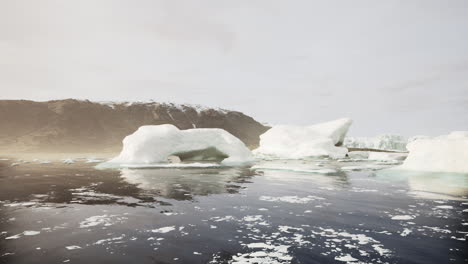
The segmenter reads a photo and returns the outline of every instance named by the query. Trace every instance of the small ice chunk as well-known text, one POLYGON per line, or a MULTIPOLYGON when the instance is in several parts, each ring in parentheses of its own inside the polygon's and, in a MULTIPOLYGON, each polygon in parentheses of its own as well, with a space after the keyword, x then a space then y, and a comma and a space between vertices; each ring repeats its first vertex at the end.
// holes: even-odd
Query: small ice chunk
POLYGON ((262 196, 258 199, 260 200, 272 202, 279 202, 294 203, 303 204, 316 200, 324 200, 324 198, 310 195, 308 196, 303 197, 293 196, 284 196, 278 197, 266 196, 262 196))
POLYGON ((391 218, 393 220, 410 220, 414 219, 414 217, 409 215, 396 215, 391 218))
POLYGON ((81 247, 76 245, 71 245, 73 246, 66 246, 67 251, 68 250, 72 250, 81 249, 81 247))
POLYGON ((411 229, 406 228, 399 234, 402 236, 406 236, 410 234, 412 232, 411 229))
POLYGON ((7 240, 17 239, 21 237, 21 234, 17 234, 17 235, 10 236, 5 238, 7 240))
POLYGON ((436 208, 441 209, 453 209, 453 206, 447 205, 442 205, 440 206, 436 206, 436 208))
POLYGON ((65 164, 72 164, 76 162, 72 159, 70 158, 69 158, 68 159, 64 159, 61 161, 65 164))
POLYGON ((168 227, 163 227, 156 229, 151 230, 151 232, 156 233, 167 233, 176 229, 175 226, 166 226, 168 227))
POLYGON ((34 236, 40 234, 40 231, 25 231, 22 233, 26 236, 34 236))
POLYGON ((354 262, 359 260, 355 258, 354 258, 349 254, 345 255, 335 257, 335 261, 336 260, 344 262, 354 262))

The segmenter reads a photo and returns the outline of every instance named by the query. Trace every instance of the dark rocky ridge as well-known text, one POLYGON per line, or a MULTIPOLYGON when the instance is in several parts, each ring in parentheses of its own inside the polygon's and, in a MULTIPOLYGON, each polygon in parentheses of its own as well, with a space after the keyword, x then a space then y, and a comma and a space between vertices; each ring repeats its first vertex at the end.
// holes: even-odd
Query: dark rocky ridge
POLYGON ((224 129, 240 139, 251 148, 257 147, 259 142, 259 136, 269 128, 240 112, 186 105, 178 105, 152 102, 144 103, 101 103, 84 100, 67 99, 42 102, 23 100, 0 100, 0 153, 20 152, 117 152, 121 150, 121 142, 124 137, 132 133, 139 127, 143 125, 173 124, 180 129, 201 128, 220 128, 224 129))

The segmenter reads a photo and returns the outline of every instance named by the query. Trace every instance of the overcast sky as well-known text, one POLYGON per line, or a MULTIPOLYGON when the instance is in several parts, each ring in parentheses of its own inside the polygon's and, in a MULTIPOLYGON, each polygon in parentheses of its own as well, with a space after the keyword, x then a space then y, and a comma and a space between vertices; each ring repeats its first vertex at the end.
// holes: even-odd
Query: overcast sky
POLYGON ((454 130, 468 130, 468 0, 341 1, 251 0, 169 0, 165 1, 143 0, 78 0, 74 1, 0 0, 0 99, 22 99, 45 100, 63 98, 75 98, 95 100, 150 100, 200 104, 242 111, 260 121, 269 123, 310 124, 342 117, 354 118, 351 135, 371 136, 382 133, 439 135, 454 130))

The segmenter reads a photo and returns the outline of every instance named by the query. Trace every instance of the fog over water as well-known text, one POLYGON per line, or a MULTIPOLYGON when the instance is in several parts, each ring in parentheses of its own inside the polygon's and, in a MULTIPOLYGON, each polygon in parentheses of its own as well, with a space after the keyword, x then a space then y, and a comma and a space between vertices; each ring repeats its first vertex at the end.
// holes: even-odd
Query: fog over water
POLYGON ((418 134, 436 135, 455 130, 468 130, 468 1, 443 1, 225 1, 51 1, 0 1, 0 99, 22 99, 45 100, 63 98, 76 98, 96 100, 149 100, 204 104, 242 111, 263 122, 275 123, 309 124, 346 116, 353 118, 355 123, 350 131, 350 135, 371 136, 386 132, 410 136, 418 134))

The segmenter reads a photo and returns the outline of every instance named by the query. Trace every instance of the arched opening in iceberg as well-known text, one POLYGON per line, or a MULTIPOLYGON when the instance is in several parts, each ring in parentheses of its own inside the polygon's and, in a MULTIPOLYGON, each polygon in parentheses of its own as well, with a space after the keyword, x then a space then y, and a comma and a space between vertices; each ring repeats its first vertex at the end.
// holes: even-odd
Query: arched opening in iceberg
POLYGON ((217 148, 213 147, 208 147, 208 148, 197 150, 185 151, 174 153, 170 156, 175 156, 179 158, 181 163, 182 162, 206 161, 215 162, 221 162, 225 159, 229 157, 228 155, 218 150, 217 148))
MULTIPOLYGON (((185 163, 205 161, 221 163, 224 165, 236 165, 248 163, 253 161, 253 156, 249 149, 239 139, 222 129, 211 128, 180 130, 176 127, 172 125, 167 124, 165 125, 143 126, 123 140, 123 148, 120 154, 116 157, 98 166, 103 167, 116 167, 143 166, 172 163, 185 163)), ((184 166, 188 164, 180 164, 184 166)))

